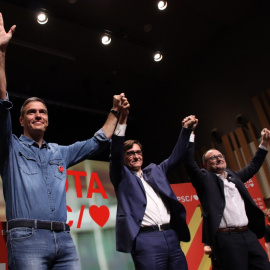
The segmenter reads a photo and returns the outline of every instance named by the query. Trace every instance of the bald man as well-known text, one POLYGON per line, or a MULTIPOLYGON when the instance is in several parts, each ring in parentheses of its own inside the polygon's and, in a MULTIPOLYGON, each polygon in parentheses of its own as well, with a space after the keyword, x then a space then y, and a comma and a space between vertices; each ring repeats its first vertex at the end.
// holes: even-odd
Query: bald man
POLYGON ((211 246, 221 265, 222 269, 239 270, 261 269, 263 270, 270 269, 270 265, 266 254, 258 240, 264 236, 265 226, 264 214, 257 206, 251 197, 244 184, 256 174, 260 168, 267 154, 267 149, 270 139, 270 131, 266 128, 261 131, 262 141, 255 155, 247 166, 243 169, 236 172, 228 169, 225 157, 221 152, 215 149, 208 150, 203 156, 203 162, 204 168, 200 169, 194 159, 194 135, 190 139, 190 145, 185 164, 193 185, 196 190, 203 208, 203 242, 211 246))

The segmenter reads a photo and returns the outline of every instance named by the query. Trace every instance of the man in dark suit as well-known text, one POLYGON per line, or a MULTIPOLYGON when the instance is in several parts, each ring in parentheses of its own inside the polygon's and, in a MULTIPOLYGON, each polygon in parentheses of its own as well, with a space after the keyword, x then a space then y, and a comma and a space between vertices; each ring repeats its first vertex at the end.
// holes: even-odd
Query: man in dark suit
POLYGON ((129 106, 128 102, 123 98, 122 109, 120 118, 114 134, 112 138, 110 162, 110 177, 115 189, 118 202, 116 224, 116 249, 121 252, 131 253, 136 269, 145 270, 163 270, 167 269, 176 270, 187 270, 187 263, 180 246, 180 241, 190 241, 190 235, 188 227, 186 223, 186 212, 184 206, 178 201, 171 188, 168 180, 166 176, 168 172, 177 167, 185 155, 189 142, 191 131, 190 127, 197 121, 194 116, 188 117, 183 125, 178 141, 170 157, 158 165, 151 164, 142 170, 143 157, 141 144, 135 140, 126 141, 124 137, 129 106))
POLYGON ((270 131, 264 128, 261 133, 262 137, 262 141, 255 155, 248 165, 242 170, 235 172, 227 168, 225 157, 217 149, 209 149, 203 156, 203 164, 206 169, 200 169, 194 159, 194 139, 191 134, 190 146, 185 163, 186 167, 191 178, 192 183, 196 190, 200 200, 203 210, 203 243, 209 244, 214 250, 223 270, 231 270, 270 269, 270 265, 265 252, 257 239, 264 236, 265 225, 263 212, 259 209, 251 197, 244 184, 247 181, 257 173, 261 166, 267 153, 266 149, 269 143, 270 137, 270 131))

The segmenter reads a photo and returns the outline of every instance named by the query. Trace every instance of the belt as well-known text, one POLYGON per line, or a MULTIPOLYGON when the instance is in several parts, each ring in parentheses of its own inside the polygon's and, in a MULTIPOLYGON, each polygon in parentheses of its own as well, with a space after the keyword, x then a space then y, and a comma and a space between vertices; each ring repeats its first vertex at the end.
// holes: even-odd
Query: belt
POLYGON ((32 220, 12 220, 7 222, 7 230, 9 230, 18 227, 26 227, 40 229, 44 229, 53 231, 57 232, 64 231, 70 231, 70 229, 69 225, 62 222, 52 222, 48 221, 32 220))
POLYGON ((219 227, 218 232, 244 232, 248 230, 248 226, 245 226, 241 227, 236 227, 220 228, 219 227))
POLYGON ((170 224, 164 224, 160 225, 156 225, 150 226, 141 227, 139 231, 140 232, 147 232, 160 231, 167 230, 171 229, 171 228, 170 224))

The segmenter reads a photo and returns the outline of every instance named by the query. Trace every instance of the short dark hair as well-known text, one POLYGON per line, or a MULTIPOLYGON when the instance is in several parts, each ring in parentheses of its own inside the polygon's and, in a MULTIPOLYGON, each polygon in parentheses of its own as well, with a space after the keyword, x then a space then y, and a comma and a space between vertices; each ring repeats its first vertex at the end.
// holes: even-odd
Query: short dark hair
POLYGON ((26 105, 30 103, 31 102, 41 102, 46 108, 47 110, 47 107, 44 101, 45 100, 40 99, 42 98, 35 97, 31 97, 27 99, 26 99, 22 106, 20 110, 20 116, 23 117, 24 117, 25 111, 25 109, 26 105))
POLYGON ((123 148, 124 152, 125 152, 133 147, 134 144, 140 145, 139 146, 142 151, 142 146, 140 142, 137 140, 128 140, 124 142, 123 148))

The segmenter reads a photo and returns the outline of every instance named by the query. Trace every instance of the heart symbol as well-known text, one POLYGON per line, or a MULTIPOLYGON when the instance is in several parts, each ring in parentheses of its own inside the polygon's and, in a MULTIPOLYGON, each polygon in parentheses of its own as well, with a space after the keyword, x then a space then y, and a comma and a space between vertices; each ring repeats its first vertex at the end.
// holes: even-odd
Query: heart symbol
POLYGON ((198 200, 198 196, 197 195, 193 195, 193 198, 196 200, 198 200))
POLYGON ((93 220, 101 227, 103 227, 105 225, 109 218, 110 214, 109 209, 105 206, 103 205, 99 207, 95 205, 91 205, 89 209, 89 213, 93 220))

